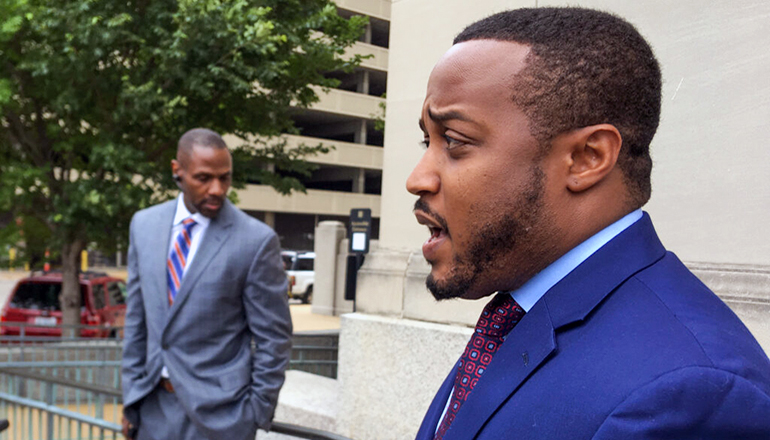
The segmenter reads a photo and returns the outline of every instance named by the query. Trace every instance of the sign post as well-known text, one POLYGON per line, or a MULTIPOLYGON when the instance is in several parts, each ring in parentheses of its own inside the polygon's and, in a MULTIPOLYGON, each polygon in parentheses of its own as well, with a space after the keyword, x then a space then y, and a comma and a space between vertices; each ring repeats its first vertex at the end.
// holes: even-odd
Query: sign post
POLYGON ((355 301, 356 297, 357 273, 363 263, 365 254, 369 252, 369 247, 371 231, 371 209, 352 209, 350 214, 349 231, 349 246, 348 251, 345 290, 345 300, 354 300, 353 309, 354 313, 356 309, 355 301))

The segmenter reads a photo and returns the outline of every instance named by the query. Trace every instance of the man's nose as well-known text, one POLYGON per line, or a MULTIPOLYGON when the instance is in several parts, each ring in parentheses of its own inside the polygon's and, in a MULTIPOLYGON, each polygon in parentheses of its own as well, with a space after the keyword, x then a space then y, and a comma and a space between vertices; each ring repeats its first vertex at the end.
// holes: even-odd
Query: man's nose
POLYGON ((436 165, 436 160, 435 156, 429 148, 412 171, 406 182, 406 187, 409 192, 415 195, 422 195, 426 193, 438 193, 440 186, 440 179, 437 172, 436 165))
POLYGON ((226 185, 219 179, 214 179, 209 187, 208 194, 213 196, 222 197, 225 193, 227 189, 226 185))

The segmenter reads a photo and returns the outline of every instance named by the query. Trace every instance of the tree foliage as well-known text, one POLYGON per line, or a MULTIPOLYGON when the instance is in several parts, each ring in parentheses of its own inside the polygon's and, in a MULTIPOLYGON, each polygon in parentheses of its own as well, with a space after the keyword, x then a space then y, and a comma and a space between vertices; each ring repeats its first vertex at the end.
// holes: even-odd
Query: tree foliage
MULTIPOLYGON (((126 243, 129 218, 137 210, 165 199, 173 187, 168 164, 174 153, 177 139, 189 128, 204 127, 250 139, 267 137, 291 131, 290 107, 305 107, 317 100, 315 89, 336 86, 335 80, 324 78, 323 72, 352 69, 361 59, 355 57, 342 60, 343 51, 358 38, 366 21, 361 17, 343 19, 329 0, 0 0, 0 209, 50 229, 50 246, 76 263, 80 248, 94 241, 107 250, 126 243)), ((280 171, 309 172, 301 155, 319 151, 318 147, 290 151, 270 143, 238 147, 234 154, 236 189, 247 180, 264 182, 284 193, 303 188, 297 180, 280 176, 280 171)), ((65 271, 76 271, 63 261, 65 271)))

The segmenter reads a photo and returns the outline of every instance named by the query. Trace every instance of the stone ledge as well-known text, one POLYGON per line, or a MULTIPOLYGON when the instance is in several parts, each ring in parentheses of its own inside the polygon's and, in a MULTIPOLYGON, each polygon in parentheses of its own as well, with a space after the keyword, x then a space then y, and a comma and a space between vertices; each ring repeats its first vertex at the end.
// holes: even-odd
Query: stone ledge
POLYGON ((725 301, 745 302, 770 306, 770 266, 725 264, 694 262, 685 262, 686 266, 711 289, 725 301))
MULTIPOLYGON (((339 389, 337 380, 301 371, 290 370, 286 372, 286 380, 279 396, 278 405, 276 409, 274 420, 332 432, 336 432, 336 419, 338 411, 338 399, 339 389)), ((269 438, 291 438, 270 432, 269 438)))
POLYGON ((337 429, 341 435, 358 440, 395 440, 414 438, 423 416, 434 394, 462 352, 473 329, 405 319, 358 313, 343 315, 341 324, 339 362, 340 404, 337 429))

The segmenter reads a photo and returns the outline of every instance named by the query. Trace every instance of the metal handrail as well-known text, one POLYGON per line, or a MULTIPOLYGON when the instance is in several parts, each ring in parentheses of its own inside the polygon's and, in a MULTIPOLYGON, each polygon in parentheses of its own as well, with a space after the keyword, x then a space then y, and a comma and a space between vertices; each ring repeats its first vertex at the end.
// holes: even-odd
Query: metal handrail
MULTIPOLYGON (((64 378, 51 376, 2 366, 0 370, 0 374, 12 375, 41 382, 65 386, 115 398, 122 401, 122 394, 120 390, 113 388, 79 382, 64 378)), ((46 412, 67 417, 71 419, 85 422, 100 428, 112 430, 119 429, 118 425, 66 410, 38 401, 19 397, 0 392, 0 400, 4 400, 17 403, 46 412)), ((284 422, 274 421, 270 429, 273 432, 309 440, 351 440, 351 439, 326 431, 284 422)))
POLYGON ((47 328, 64 328, 87 329, 103 330, 106 329, 122 329, 123 326, 96 325, 92 324, 66 324, 44 325, 25 322, 3 321, 0 323, 0 327, 22 327, 47 328))
POLYGON ((12 361, 10 362, 4 362, 0 363, 0 371, 4 368, 22 369, 35 368, 56 368, 99 367, 108 367, 121 368, 121 361, 12 361))
POLYGON ((66 417, 73 420, 87 423, 92 426, 103 429, 115 432, 121 432, 122 428, 120 425, 65 409, 39 401, 21 397, 2 392, 0 392, 0 400, 18 404, 44 412, 66 417))
POLYGON ((111 397, 123 398, 121 391, 115 388, 102 386, 74 381, 70 379, 42 374, 28 371, 20 371, 19 369, 6 367, 0 367, 0 374, 7 374, 33 380, 65 386, 72 388, 104 395, 111 397))
POLYGON ((307 427, 286 423, 273 421, 270 431, 271 432, 297 437, 309 440, 351 440, 351 439, 329 432, 307 427))

